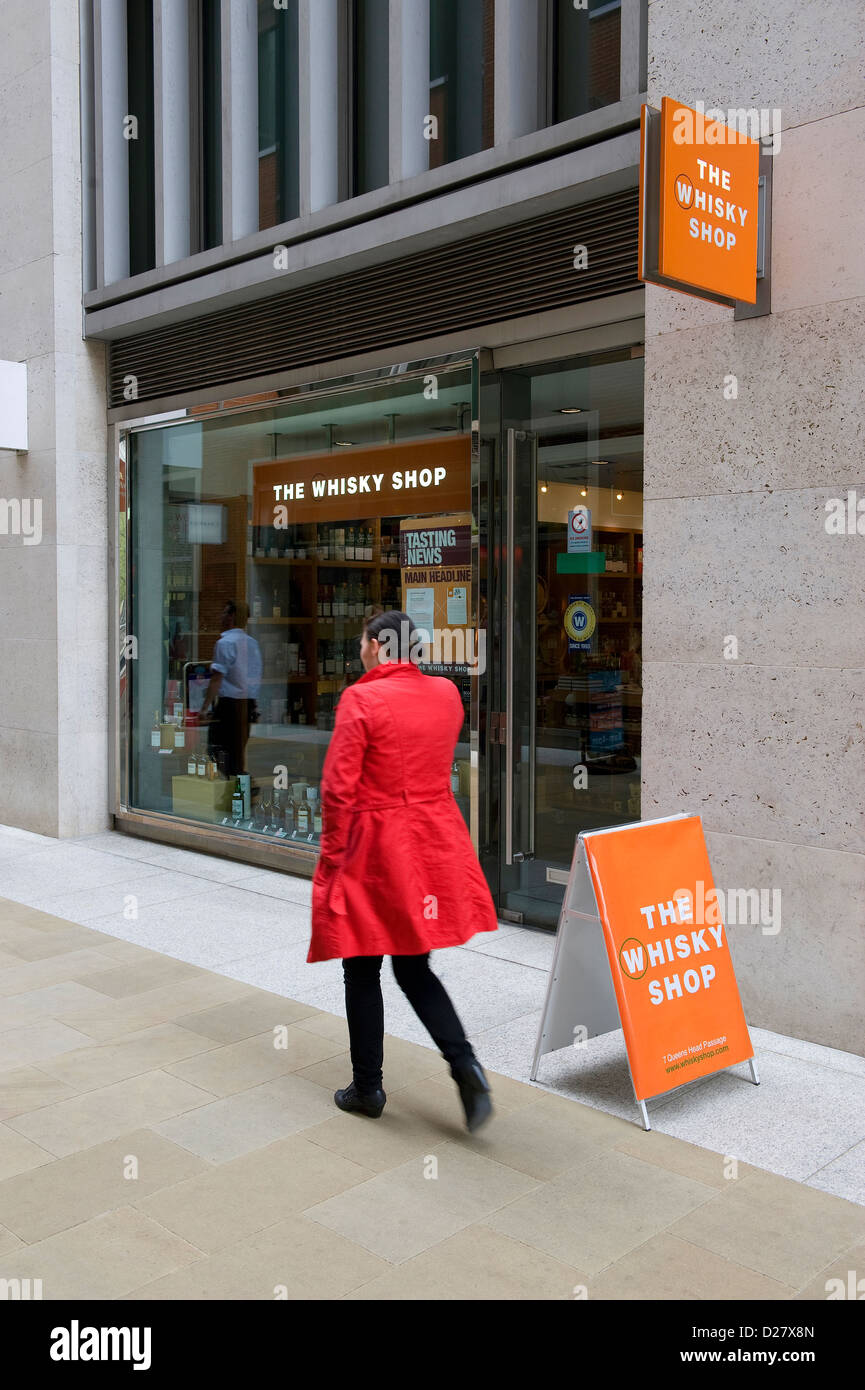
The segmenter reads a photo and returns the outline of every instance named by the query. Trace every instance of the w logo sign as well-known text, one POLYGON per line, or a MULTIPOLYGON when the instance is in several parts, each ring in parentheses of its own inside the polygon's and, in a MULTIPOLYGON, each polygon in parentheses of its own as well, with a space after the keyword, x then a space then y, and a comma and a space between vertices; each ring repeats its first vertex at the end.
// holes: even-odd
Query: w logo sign
POLYGON ((680 206, 686 209, 690 207, 693 199, 693 186, 690 180, 687 176, 678 176, 675 183, 676 199, 680 206))

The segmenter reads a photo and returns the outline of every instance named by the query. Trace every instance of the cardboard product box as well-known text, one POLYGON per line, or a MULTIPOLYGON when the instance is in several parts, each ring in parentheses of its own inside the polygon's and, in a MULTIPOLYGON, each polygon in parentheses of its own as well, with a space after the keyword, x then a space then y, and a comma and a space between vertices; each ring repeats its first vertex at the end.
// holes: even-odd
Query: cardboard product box
POLYGON ((172 808, 174 814, 200 820, 205 820, 216 823, 231 811, 231 798, 236 779, 227 780, 192 777, 185 774, 172 777, 172 808))

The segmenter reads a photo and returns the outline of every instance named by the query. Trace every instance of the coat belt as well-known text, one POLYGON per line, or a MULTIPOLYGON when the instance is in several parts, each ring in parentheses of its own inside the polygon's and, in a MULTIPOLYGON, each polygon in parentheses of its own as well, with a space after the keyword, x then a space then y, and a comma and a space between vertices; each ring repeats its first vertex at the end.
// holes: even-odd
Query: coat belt
POLYGON ((450 795, 449 788, 435 793, 423 795, 413 794, 403 791, 396 800, 391 800, 383 802, 356 804, 350 809, 352 813, 385 809, 397 809, 409 805, 441 800, 450 795))

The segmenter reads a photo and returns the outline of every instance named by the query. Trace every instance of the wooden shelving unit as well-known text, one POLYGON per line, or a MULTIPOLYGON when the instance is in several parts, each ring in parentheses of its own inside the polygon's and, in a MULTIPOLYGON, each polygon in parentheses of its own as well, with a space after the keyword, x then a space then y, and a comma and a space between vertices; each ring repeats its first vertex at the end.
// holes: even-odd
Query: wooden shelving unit
POLYGON ((356 642, 367 605, 399 606, 399 564, 387 557, 399 550, 398 523, 384 522, 375 518, 325 524, 303 523, 281 532, 269 528, 268 548, 274 536, 284 548, 305 549, 304 558, 254 554, 248 557, 250 579, 248 632, 261 644, 264 670, 259 704, 263 719, 270 723, 303 724, 331 729, 336 699, 347 681, 362 674, 356 642), (372 533, 372 560, 343 559, 329 552, 336 533, 359 529, 372 533), (324 590, 331 603, 338 591, 350 608, 341 616, 319 614, 319 602, 324 590), (306 671, 288 670, 289 648, 296 645, 306 671), (273 591, 277 591, 281 616, 272 617, 273 591), (270 718, 274 701, 282 706, 280 719, 270 718), (257 599, 261 604, 262 614, 253 617, 257 599))
MULTIPOLYGON (((579 686, 562 687, 563 705, 568 694, 576 697, 568 708, 576 713, 572 726, 575 744, 589 760, 605 756, 604 739, 592 735, 602 733, 604 713, 611 714, 621 706, 622 745, 633 752, 639 752, 639 711, 642 698, 640 691, 627 690, 635 663, 634 651, 642 620, 642 574, 637 565, 643 542, 642 530, 604 526, 594 527, 592 549, 608 552, 608 564, 620 564, 625 567, 590 575, 561 575, 556 572, 556 554, 567 547, 565 525, 547 531, 545 551, 546 567, 540 572, 548 591, 547 610, 553 615, 558 657, 545 666, 540 652, 537 667, 539 714, 552 703, 548 697, 567 679, 579 680, 579 686), (576 666, 560 626, 569 594, 582 593, 591 594, 597 620, 594 648, 587 660, 577 663, 578 676, 568 675, 576 666), (615 693, 601 689, 604 672, 620 669, 622 690, 615 693)), ((558 719, 555 712, 549 726, 561 729, 558 719)), ((611 738, 609 752, 619 751, 611 738)))

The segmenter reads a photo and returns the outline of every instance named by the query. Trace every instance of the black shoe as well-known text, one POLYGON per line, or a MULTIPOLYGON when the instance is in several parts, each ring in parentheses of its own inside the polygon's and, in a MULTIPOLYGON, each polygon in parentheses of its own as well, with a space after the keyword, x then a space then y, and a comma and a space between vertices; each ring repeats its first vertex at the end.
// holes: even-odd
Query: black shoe
POLYGON ((359 1093, 353 1081, 347 1088, 335 1091, 334 1098, 337 1107, 344 1111, 361 1113, 373 1118, 378 1118, 382 1114, 386 1101, 386 1094, 381 1088, 369 1093, 359 1093))
POLYGON ((475 1059, 452 1069, 452 1073, 458 1087, 466 1117, 466 1126, 470 1132, 474 1132, 488 1120, 492 1113, 490 1089, 480 1063, 475 1059))

